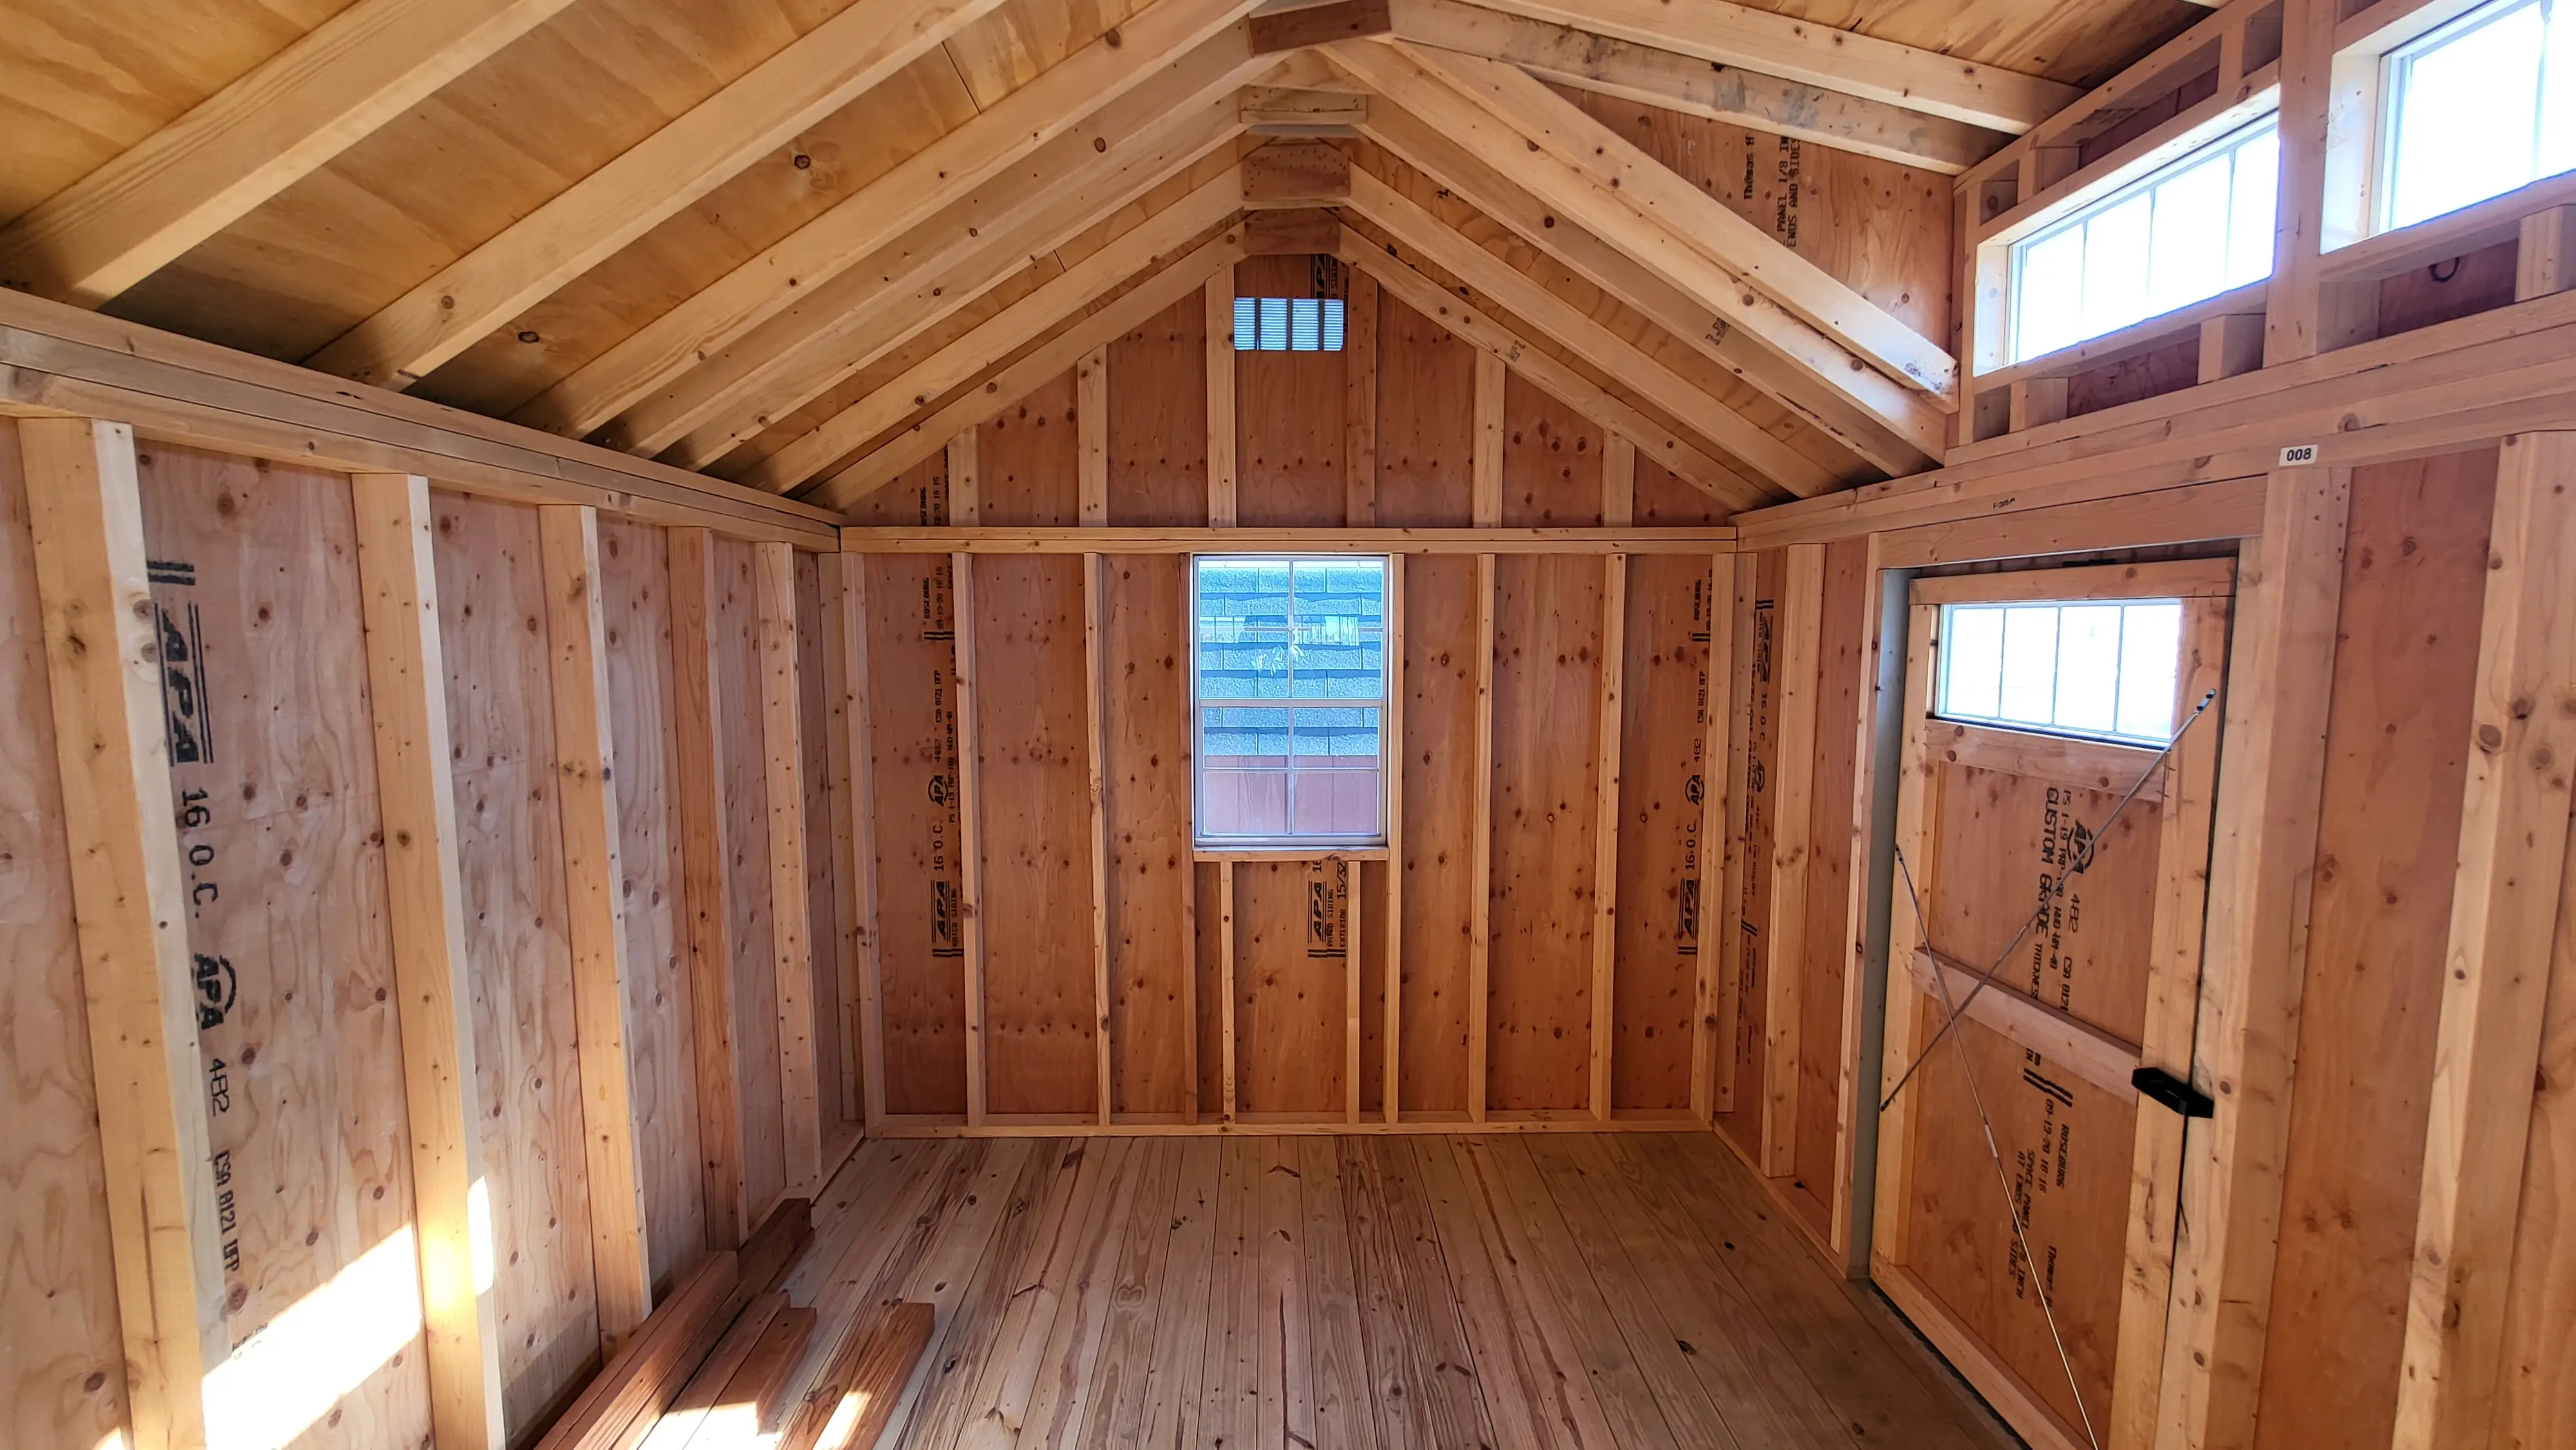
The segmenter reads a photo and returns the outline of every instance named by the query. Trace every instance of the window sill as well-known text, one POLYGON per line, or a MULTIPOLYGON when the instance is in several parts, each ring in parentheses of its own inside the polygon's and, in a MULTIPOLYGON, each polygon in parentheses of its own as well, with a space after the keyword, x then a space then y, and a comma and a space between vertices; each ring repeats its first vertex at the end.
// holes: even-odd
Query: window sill
POLYGON ((1252 847, 1193 846, 1192 857, 1195 862, 1301 862, 1331 860, 1360 861, 1384 861, 1390 858, 1390 849, 1385 845, 1338 845, 1327 843, 1305 845, 1252 847))

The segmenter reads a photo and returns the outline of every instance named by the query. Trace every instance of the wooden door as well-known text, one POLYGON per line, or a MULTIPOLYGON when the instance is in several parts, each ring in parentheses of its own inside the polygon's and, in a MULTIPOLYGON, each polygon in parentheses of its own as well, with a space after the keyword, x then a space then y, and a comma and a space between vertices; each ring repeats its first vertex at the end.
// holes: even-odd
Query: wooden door
POLYGON ((1872 1278, 2033 1446, 2142 1447, 2150 1441, 2172 1256, 2184 1119, 2132 1085, 2141 1064, 2188 1081, 2194 1023, 2233 560, 2206 560, 1917 580, 1912 590, 1882 1097, 1922 1058, 1880 1120, 1872 1278), (1980 602, 2181 600, 2173 721, 2179 727, 2208 702, 2168 756, 2135 744, 1957 722, 1935 714, 1945 606, 1980 602), (2028 1254, 2017 1243, 2005 1185, 2025 1218, 2028 1254))

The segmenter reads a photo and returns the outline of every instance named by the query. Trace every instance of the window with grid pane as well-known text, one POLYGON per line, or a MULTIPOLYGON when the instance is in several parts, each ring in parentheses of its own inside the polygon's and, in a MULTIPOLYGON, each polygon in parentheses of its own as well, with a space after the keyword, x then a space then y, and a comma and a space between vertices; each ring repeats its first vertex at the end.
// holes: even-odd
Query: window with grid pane
POLYGON ((1344 343, 1345 301, 1332 297, 1239 297, 1235 299, 1234 347, 1236 351, 1342 351, 1344 343))
POLYGON ((2390 53, 2384 60, 2378 230, 2398 228, 2448 212, 2576 166, 2576 21, 2566 4, 2545 0, 2508 0, 2472 11, 2390 53))
POLYGON ((1388 561, 1383 557, 1199 556, 1193 563, 1196 839, 1203 845, 1382 844, 1384 836, 1385 605, 1388 561))
POLYGON ((1941 625, 1936 713, 1946 718, 1974 723, 2163 746, 2173 730, 2183 608, 2177 599, 1945 605, 1941 625))
POLYGON ((2014 362, 2037 357, 2264 278, 2272 269, 2278 166, 2277 118, 2265 118, 2095 202, 2012 246, 2008 262, 2011 287, 2010 356, 2014 362))

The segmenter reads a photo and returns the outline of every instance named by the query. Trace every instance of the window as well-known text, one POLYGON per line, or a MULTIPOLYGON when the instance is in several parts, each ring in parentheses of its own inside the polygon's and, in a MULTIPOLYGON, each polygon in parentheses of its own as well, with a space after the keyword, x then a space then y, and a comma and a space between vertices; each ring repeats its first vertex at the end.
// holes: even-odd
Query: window
POLYGON ((1236 351, 1313 351, 1336 352, 1343 350, 1345 302, 1338 298, 1239 297, 1235 299, 1234 345, 1236 351))
POLYGON ((1957 720, 2163 746, 2173 730, 2183 606, 2179 599, 1946 605, 1941 620, 1936 714, 1957 720))
POLYGON ((2013 245, 2008 263, 2012 285, 2010 361, 2036 357, 2267 277, 2272 269, 2278 164, 2276 118, 2265 118, 2179 160, 2013 245))
POLYGON ((1383 843, 1384 715, 1389 685, 1384 643, 1388 560, 1383 557, 1200 556, 1194 562, 1197 841, 1209 847, 1317 843, 1371 845, 1383 843))
POLYGON ((2444 213, 2576 166, 2576 20, 2558 0, 2515 0, 2477 10, 2392 52, 2384 60, 2379 230, 2394 229, 2444 213))

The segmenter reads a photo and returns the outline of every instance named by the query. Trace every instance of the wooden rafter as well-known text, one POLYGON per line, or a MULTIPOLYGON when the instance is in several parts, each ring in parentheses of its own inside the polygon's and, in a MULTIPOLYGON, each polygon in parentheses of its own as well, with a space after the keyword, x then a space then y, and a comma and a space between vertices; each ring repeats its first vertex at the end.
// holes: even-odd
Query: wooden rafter
POLYGON ((859 0, 509 227, 451 263, 306 360, 310 367, 382 386, 404 388, 803 130, 834 112, 999 5, 1001 0, 859 0))
POLYGON ((626 338, 517 409, 513 420, 575 437, 589 434, 685 371, 976 190, 1037 150, 1078 127, 1092 132, 1089 140, 1111 145, 1198 92, 1189 75, 1233 73, 1251 54, 1235 21, 1250 7, 1246 0, 1160 0, 1058 63, 626 338), (1142 85, 1144 106, 1114 105, 1142 85))
MULTIPOLYGON (((1481 208, 1561 258, 1652 317, 1679 309, 1706 321, 1676 335, 1744 341, 1727 361, 1776 396, 1793 392, 1786 375, 1852 406, 1923 454, 1933 454, 1947 433, 1947 417, 1937 400, 1875 370, 1837 339, 1782 308, 1670 229, 1614 197, 1607 186, 1548 150, 1514 118, 1497 114, 1450 87, 1415 54, 1372 43, 1336 48, 1335 56, 1363 79, 1380 84, 1380 101, 1372 107, 1368 134, 1468 196, 1481 208), (1548 236, 1569 223, 1603 245, 1589 249, 1548 236), (1468 168, 1484 173, 1485 186, 1450 173, 1468 168), (1465 168, 1441 158, 1462 158, 1465 168)), ((1590 122, 1541 85, 1543 113, 1550 121, 1590 122)), ((1601 145, 1626 153, 1647 168, 1658 165, 1604 130, 1601 145)), ((1700 193, 1710 209, 1726 209, 1700 193)))
POLYGON ((1982 65, 1769 11, 1709 0, 1678 5, 1662 0, 1482 0, 1489 7, 1849 94, 2018 134, 2076 99, 2078 89, 2041 77, 1982 65))
POLYGON ((1903 476, 1933 465, 1947 431, 1947 418, 1926 400, 1872 370, 1846 370, 1829 377, 1801 366, 1747 332, 1729 327, 1713 309, 1524 188, 1512 170, 1472 154, 1439 126, 1381 97, 1372 108, 1365 136, 1718 364, 1804 418, 1890 475, 1903 476))
POLYGON ((1671 261, 1726 313, 1742 307, 1741 324, 1779 330, 1764 307, 1741 303, 1741 288, 1750 288, 1901 383, 1929 395, 1947 410, 1955 404, 1957 366, 1944 347, 1921 335, 1560 96, 1513 66, 1452 53, 1406 48, 1418 71, 1443 83, 1515 132, 1525 153, 1535 145, 1569 174, 1548 177, 1567 209, 1582 217, 1614 216, 1627 232, 1620 205, 1718 269, 1733 285, 1724 285, 1680 256, 1671 261))
POLYGON ((779 425, 812 402, 949 319, 1013 276, 1036 278, 1087 258, 1161 196, 1227 169, 1234 153, 1233 127, 1218 114, 1220 102, 1196 115, 1188 132, 1105 173, 1090 186, 1071 186, 1049 207, 1018 227, 980 237, 957 254, 933 256, 907 280, 908 289, 870 319, 845 318, 829 330, 829 345, 813 345, 787 358, 782 380, 760 406, 737 423, 708 423, 666 452, 673 460, 708 460, 779 425), (852 324, 873 321, 864 332, 852 324))
POLYGON ((976 297, 989 286, 1110 213, 1238 132, 1228 75, 1218 74, 1186 108, 1157 111, 1154 97, 1172 104, 1191 99, 1144 86, 1111 107, 1134 121, 1115 136, 1087 125, 1051 142, 831 282, 812 290, 768 321, 626 410, 597 435, 610 446, 700 467, 976 297))
POLYGON ((563 9, 570 0, 363 0, 333 16, 231 84, 0 230, 0 284, 85 306, 99 306, 218 232, 563 9))
POLYGON ((788 492, 828 469, 837 460, 869 445, 923 406, 968 383, 1073 314, 1227 222, 1239 208, 1239 173, 1230 169, 1160 211, 1113 246, 1101 248, 942 349, 744 471, 740 480, 776 492, 788 492))
POLYGON ((1771 491, 1694 446, 1620 398, 1533 345, 1509 323, 1457 297, 1364 236, 1345 227, 1339 252, 1342 261, 1369 272, 1388 293, 1486 354, 1521 371, 1528 380, 1608 430, 1632 440, 1644 455, 1733 508, 1747 507, 1744 500, 1770 497, 1771 491))
POLYGON ((1095 349, 1127 333, 1201 287, 1208 276, 1241 257, 1240 236, 1230 232, 1201 246, 1082 318, 989 379, 986 387, 978 388, 824 481, 808 495, 817 503, 844 510, 893 478, 940 451, 947 439, 977 427, 1049 379, 1069 369, 1095 349))
POLYGON ((1352 174, 1352 210, 1539 330, 1615 382, 1794 495, 1805 497, 1834 486, 1830 471, 1728 407, 1586 313, 1364 171, 1352 174))
POLYGON ((2008 139, 2004 134, 1948 118, 1738 67, 1716 65, 1689 55, 1453 0, 1394 0, 1394 34, 1410 42, 1518 66, 1544 80, 1948 174, 1957 174, 1990 154, 2008 139))

